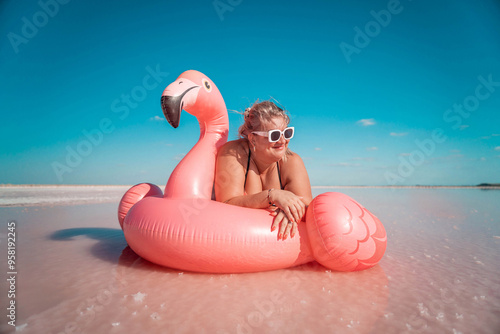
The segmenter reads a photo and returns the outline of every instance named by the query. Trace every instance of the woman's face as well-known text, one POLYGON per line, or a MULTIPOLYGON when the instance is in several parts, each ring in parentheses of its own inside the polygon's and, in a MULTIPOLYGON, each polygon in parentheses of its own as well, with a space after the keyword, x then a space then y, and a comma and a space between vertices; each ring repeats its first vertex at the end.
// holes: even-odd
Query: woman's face
MULTIPOLYGON (((268 137, 254 134, 252 134, 251 142, 255 144, 255 154, 260 155, 263 159, 268 160, 277 161, 281 159, 285 154, 287 150, 288 146, 290 140, 285 140, 282 134, 280 138, 277 142, 269 142, 268 137)), ((268 131, 277 129, 283 131, 287 126, 284 117, 275 117, 270 120, 272 121, 266 123, 262 123, 261 129, 257 130, 260 131, 266 132, 268 131)))

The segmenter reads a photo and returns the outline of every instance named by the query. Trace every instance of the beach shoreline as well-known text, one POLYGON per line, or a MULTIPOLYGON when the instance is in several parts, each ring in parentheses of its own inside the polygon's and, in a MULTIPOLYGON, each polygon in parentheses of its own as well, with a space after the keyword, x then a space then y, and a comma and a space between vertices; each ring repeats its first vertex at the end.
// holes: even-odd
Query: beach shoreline
MULTIPOLYGON (((46 206, 77 205, 97 203, 118 203, 122 197, 132 186, 130 185, 0 185, 0 207, 27 207, 46 206)), ((487 191, 500 190, 500 186, 409 186, 363 186, 336 185, 332 186, 311 186, 313 194, 317 194, 330 191, 348 193, 353 192, 363 198, 367 191, 382 191, 386 190, 395 191, 410 191, 443 190, 471 191, 476 190, 487 191)))

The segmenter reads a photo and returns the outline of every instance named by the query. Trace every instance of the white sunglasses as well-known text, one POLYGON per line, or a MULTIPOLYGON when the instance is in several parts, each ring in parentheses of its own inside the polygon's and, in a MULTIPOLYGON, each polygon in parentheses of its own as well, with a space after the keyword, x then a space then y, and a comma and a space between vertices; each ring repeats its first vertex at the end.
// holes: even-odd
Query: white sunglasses
POLYGON ((281 131, 278 129, 267 131, 255 131, 251 133, 256 134, 262 136, 266 136, 268 137, 268 141, 271 143, 277 142, 281 138, 281 134, 287 140, 289 140, 293 138, 294 134, 294 127, 288 127, 281 131))

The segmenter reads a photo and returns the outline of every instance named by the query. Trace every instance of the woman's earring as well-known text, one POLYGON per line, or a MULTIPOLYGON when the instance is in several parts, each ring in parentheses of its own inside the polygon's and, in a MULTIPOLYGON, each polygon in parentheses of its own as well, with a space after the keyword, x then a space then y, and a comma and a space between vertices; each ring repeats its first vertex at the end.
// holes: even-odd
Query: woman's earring
POLYGON ((254 152, 256 151, 256 147, 255 142, 251 143, 253 144, 254 152))

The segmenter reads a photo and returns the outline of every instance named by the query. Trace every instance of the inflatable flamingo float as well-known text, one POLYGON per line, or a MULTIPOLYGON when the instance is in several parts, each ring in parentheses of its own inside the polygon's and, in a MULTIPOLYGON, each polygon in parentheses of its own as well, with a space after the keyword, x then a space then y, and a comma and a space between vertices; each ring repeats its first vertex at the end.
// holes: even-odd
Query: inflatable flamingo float
POLYGON ((337 271, 356 271, 372 267, 380 261, 385 251, 387 239, 384 227, 376 217, 353 199, 341 193, 325 193, 314 198, 307 209, 306 220, 301 222, 294 238, 278 240, 276 232, 270 232, 273 219, 268 210, 245 208, 222 203, 211 200, 215 169, 215 161, 218 148, 226 142, 229 126, 225 103, 217 87, 208 77, 198 71, 190 70, 183 73, 164 90, 161 100, 164 115, 174 128, 178 127, 182 110, 194 115, 200 123, 200 137, 197 143, 182 160, 171 174, 163 194, 157 186, 146 183, 138 184, 127 191, 121 200, 118 211, 119 221, 128 244, 139 256, 154 263, 172 268, 197 272, 226 273, 256 272, 291 267, 316 260, 324 266, 337 271))

